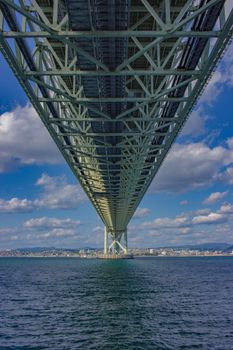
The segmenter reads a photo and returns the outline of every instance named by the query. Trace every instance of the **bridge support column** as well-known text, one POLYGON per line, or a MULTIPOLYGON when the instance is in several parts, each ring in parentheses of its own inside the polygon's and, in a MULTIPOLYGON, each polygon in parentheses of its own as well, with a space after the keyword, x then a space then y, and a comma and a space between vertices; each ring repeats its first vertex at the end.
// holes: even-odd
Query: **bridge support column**
POLYGON ((124 231, 114 232, 108 231, 110 230, 106 227, 105 226, 104 233, 104 253, 103 258, 120 258, 124 256, 124 255, 128 253, 127 231, 127 229, 124 231), (109 236, 111 236, 111 243, 109 246, 109 236))
POLYGON ((108 232, 107 227, 105 227, 104 234, 104 254, 107 255, 108 253, 108 232))
POLYGON ((109 247, 109 253, 113 254, 114 255, 118 255, 127 254, 128 250, 127 235, 127 230, 123 231, 124 232, 111 233, 112 238, 112 242, 109 247))
POLYGON ((123 235, 124 235, 124 242, 125 252, 127 255, 128 251, 128 246, 127 233, 127 229, 126 229, 123 235))

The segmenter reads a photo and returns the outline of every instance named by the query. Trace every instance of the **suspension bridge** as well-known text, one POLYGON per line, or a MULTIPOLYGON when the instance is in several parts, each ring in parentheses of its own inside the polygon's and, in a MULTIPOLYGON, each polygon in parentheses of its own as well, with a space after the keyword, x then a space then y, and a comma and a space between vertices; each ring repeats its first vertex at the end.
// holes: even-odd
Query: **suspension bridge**
POLYGON ((104 241, 104 254, 127 252, 127 226, 140 202, 196 102, 206 85, 232 36, 233 22, 233 1, 220 0, 16 0, 0 0, 0 50, 63 156, 94 206, 105 226, 104 241))

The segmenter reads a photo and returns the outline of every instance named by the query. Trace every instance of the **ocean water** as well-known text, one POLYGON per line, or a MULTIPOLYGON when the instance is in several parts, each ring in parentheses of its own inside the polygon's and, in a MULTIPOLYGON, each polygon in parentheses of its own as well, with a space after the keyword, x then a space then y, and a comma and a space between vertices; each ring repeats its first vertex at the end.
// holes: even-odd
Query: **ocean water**
POLYGON ((55 258, 0 258, 0 350, 81 349, 116 350, 195 349, 228 350, 233 349, 233 257, 196 257, 194 258, 143 258, 131 260, 108 261, 91 259, 55 258))

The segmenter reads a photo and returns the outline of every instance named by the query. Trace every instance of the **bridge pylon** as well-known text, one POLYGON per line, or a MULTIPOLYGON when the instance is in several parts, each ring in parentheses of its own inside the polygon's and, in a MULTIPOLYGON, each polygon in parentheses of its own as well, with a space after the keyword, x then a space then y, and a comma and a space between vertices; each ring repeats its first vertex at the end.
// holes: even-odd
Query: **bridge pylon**
POLYGON ((109 256, 120 256, 128 253, 128 249, 127 232, 127 228, 123 231, 117 232, 113 232, 106 227, 105 226, 104 235, 104 255, 109 256), (109 245, 109 236, 111 238, 111 242, 109 245))

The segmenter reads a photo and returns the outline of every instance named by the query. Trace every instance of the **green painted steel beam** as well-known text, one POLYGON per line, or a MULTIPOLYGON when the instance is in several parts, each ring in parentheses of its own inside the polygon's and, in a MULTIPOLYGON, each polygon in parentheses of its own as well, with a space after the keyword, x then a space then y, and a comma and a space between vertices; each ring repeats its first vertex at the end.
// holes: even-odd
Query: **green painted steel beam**
MULTIPOLYGON (((77 98, 76 97, 74 102, 78 104, 81 103, 107 103, 134 102, 138 102, 136 103, 142 102, 146 102, 151 103, 156 99, 162 102, 166 101, 167 102, 183 102, 188 100, 188 98, 184 97, 178 97, 180 98, 174 97, 161 97, 160 99, 155 95, 156 96, 144 97, 122 97, 118 98, 110 97, 107 98, 103 97, 93 97, 89 98, 83 97, 77 98)), ((69 102, 70 100, 69 99, 65 99, 54 97, 55 98, 50 97, 52 98, 38 98, 39 103, 40 102, 69 102)))
POLYGON ((171 69, 163 69, 159 67, 153 70, 152 69, 144 70, 127 70, 125 69, 121 71, 113 71, 109 72, 98 70, 93 71, 83 70, 75 70, 69 69, 61 70, 57 70, 35 71, 25 71, 24 75, 29 77, 36 76, 92 76, 97 77, 102 76, 100 77, 117 76, 159 76, 170 75, 168 76, 175 75, 184 75, 184 72, 188 76, 198 75, 202 74, 200 70, 193 70, 171 69))
POLYGON ((190 37, 218 37, 221 35, 221 31, 177 31, 172 34, 169 30, 159 31, 152 31, 154 30, 146 31, 129 31, 131 30, 125 31, 71 31, 56 31, 56 30, 52 33, 44 31, 28 32, 17 32, 11 31, 3 32, 2 35, 5 38, 14 38, 18 37, 25 38, 42 38, 55 39, 60 40, 60 38, 72 38, 72 39, 81 37, 82 38, 116 38, 135 37, 142 38, 140 37, 151 38, 169 38, 190 37))

